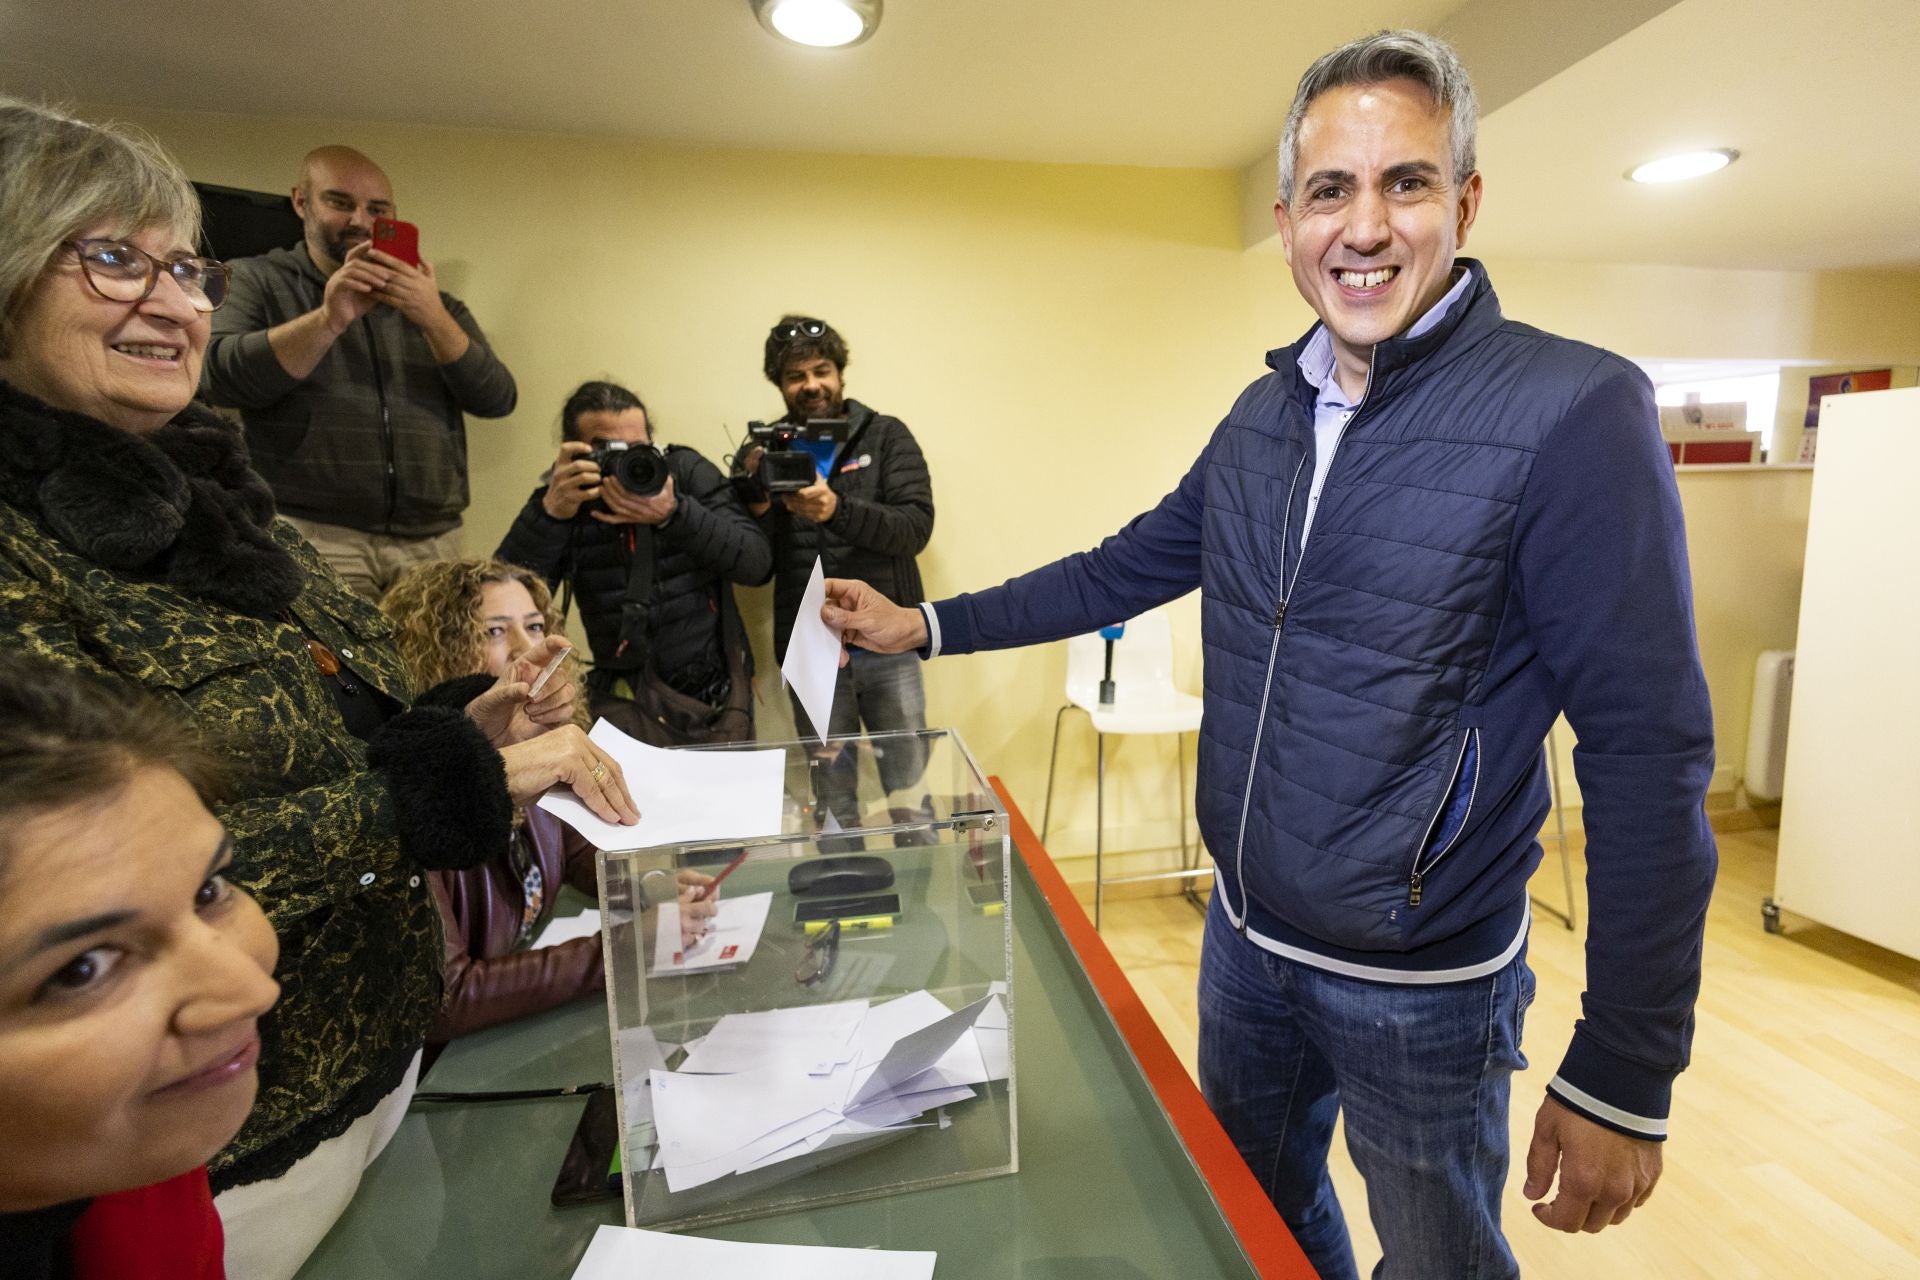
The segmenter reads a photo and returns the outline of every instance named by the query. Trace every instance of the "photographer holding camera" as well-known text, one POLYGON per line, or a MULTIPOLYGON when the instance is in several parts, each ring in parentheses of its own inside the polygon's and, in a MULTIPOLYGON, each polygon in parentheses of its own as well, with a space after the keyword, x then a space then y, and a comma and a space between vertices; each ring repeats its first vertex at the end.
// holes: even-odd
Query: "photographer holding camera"
POLYGON ((772 555, 766 538, 719 469, 690 447, 654 444, 646 407, 634 393, 612 382, 594 381, 579 386, 562 409, 563 442, 546 484, 533 493, 496 552, 496 558, 532 569, 559 590, 564 604, 577 591, 594 664, 587 680, 593 710, 636 738, 661 747, 752 740, 751 652, 728 584, 759 585, 772 574, 772 555))
MULTIPOLYGON (((922 452, 904 423, 844 396, 845 341, 829 324, 809 317, 787 314, 772 328, 764 345, 763 373, 782 393, 787 412, 780 421, 750 435, 735 466, 735 484, 772 542, 775 566, 775 643, 781 660, 817 554, 830 578, 861 578, 897 599, 925 599, 916 557, 930 539, 935 518, 930 477, 922 452)), ((925 728, 925 701, 918 660, 914 654, 883 655, 856 648, 840 673, 828 735, 925 728)), ((819 773, 820 800, 844 827, 860 820, 851 758, 819 773)), ((896 744, 875 752, 882 783, 890 794, 918 786, 926 764, 919 749, 896 744)), ((796 699, 796 719, 806 724, 796 699)))

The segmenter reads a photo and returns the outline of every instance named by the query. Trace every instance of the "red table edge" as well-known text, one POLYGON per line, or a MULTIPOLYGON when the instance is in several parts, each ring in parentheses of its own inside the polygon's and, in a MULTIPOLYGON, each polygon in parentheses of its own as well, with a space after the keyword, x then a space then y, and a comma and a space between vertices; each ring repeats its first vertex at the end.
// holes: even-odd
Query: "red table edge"
POLYGON ((1156 1024, 998 775, 988 779, 1009 813, 1013 841, 1077 957, 1257 1273, 1266 1280, 1317 1280, 1317 1275, 1213 1114, 1184 1066, 1156 1024))

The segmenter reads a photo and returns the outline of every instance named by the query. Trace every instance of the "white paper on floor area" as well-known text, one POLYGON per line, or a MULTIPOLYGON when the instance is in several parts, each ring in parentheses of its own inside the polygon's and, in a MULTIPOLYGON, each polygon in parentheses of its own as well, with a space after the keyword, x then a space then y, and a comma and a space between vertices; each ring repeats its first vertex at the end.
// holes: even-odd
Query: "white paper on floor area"
POLYGON ((821 620, 821 610, 825 602, 824 572, 818 556, 803 593, 787 643, 781 674, 800 702, 811 725, 795 724, 803 732, 810 728, 814 737, 824 739, 828 734, 842 651, 840 635, 821 620))
POLYGON ((573 917, 557 917, 551 920, 532 943, 532 949, 545 949, 573 939, 591 937, 600 931, 601 917, 598 910, 588 909, 573 917))
POLYGON ((600 1225, 572 1280, 653 1280, 662 1276, 693 1280, 766 1280, 769 1276, 787 1280, 933 1280, 937 1256, 934 1252, 911 1252, 807 1246, 753 1244, 600 1225))
POLYGON ((690 946, 682 946, 679 903, 675 901, 660 904, 653 961, 648 973, 654 975, 691 973, 746 963, 754 953, 762 936, 773 896, 771 891, 734 898, 722 896, 710 930, 690 946))
POLYGON ((588 736, 621 766, 629 792, 641 814, 638 824, 627 826, 601 820, 569 788, 550 790, 537 802, 540 808, 557 816, 602 850, 621 850, 688 841, 745 839, 780 834, 785 783, 785 751, 780 749, 753 751, 685 751, 652 747, 629 737, 604 719, 595 724, 588 736))

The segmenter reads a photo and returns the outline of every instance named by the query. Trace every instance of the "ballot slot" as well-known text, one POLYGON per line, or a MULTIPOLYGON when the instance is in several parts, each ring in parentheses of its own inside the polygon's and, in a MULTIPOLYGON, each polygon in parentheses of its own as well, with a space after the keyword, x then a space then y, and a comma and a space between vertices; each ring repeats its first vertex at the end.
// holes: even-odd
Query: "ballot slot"
POLYGON ((1017 1168, 1006 813, 956 733, 933 730, 747 747, 784 752, 780 832, 729 841, 722 838, 601 852, 602 919, 627 1221, 629 1226, 677 1229, 1011 1173, 1017 1168), (689 885, 728 867, 715 899, 726 936, 716 946, 682 928, 689 885), (663 963, 675 953, 701 959, 697 965, 663 963))

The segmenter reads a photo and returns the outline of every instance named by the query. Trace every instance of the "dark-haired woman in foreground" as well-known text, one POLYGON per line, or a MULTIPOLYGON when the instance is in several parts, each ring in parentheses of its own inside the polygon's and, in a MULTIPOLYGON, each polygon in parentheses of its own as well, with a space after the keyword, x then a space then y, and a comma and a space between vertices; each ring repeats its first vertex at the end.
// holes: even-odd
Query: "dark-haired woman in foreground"
POLYGON ((238 1132, 256 1097, 259 1018, 277 997, 275 936, 257 904, 224 878, 233 854, 226 832, 207 807, 220 772, 179 721, 155 704, 48 663, 0 652, 0 1117, 0 1272, 7 1276, 216 1280, 223 1275, 221 1228, 210 1197, 205 1163, 238 1132))

